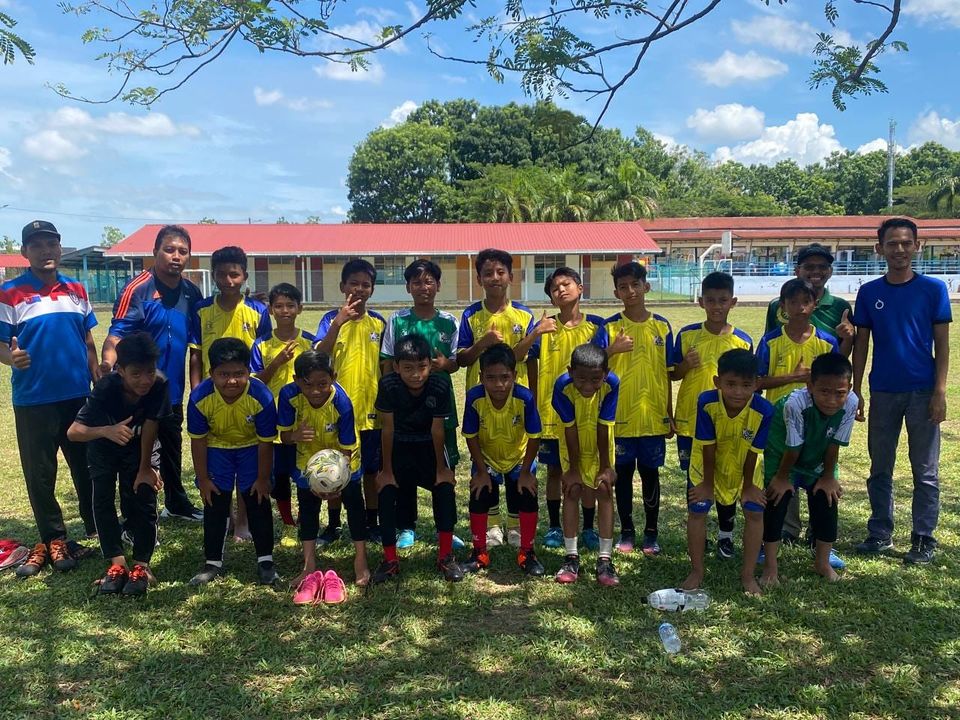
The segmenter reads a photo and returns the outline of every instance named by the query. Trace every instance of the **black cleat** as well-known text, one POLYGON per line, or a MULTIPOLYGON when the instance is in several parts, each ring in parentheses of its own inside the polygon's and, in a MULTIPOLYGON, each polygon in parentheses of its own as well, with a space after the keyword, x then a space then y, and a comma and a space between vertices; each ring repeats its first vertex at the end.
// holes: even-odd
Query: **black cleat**
POLYGON ((437 565, 438 569, 441 573, 447 582, 458 582, 462 580, 464 576, 464 571, 458 562, 456 556, 452 553, 438 560, 437 565))
POLYGON ((204 568, 189 581, 189 584, 193 586, 198 586, 207 584, 222 574, 222 567, 214 565, 207 563, 204 568))
POLYGON ((542 577, 545 573, 545 569, 538 559, 533 549, 526 551, 521 550, 518 554, 517 559, 518 566, 523 570, 526 575, 533 577, 542 577))
POLYGON ((122 594, 127 597, 140 597, 146 594, 152 577, 148 569, 145 566, 137 564, 130 570, 127 582, 122 591, 122 594))
POLYGON ((724 537, 717 540, 717 557, 722 560, 728 560, 733 558, 735 553, 734 545, 732 539, 724 537))
POLYGON ((129 574, 127 568, 118 564, 112 564, 107 570, 105 574, 99 582, 98 594, 117 594, 123 591, 127 583, 129 574))
POLYGON ((391 561, 383 560, 371 576, 370 585, 376 585, 381 584, 391 580, 398 580, 400 572, 399 561, 391 561))
POLYGON ((911 549, 904 555, 904 563, 909 564, 927 564, 931 562, 933 558, 937 544, 936 540, 929 536, 924 536, 913 534, 911 535, 912 544, 911 549))
POLYGON ((259 585, 275 585, 280 579, 275 567, 274 562, 267 560, 258 563, 257 569, 258 581, 259 585))

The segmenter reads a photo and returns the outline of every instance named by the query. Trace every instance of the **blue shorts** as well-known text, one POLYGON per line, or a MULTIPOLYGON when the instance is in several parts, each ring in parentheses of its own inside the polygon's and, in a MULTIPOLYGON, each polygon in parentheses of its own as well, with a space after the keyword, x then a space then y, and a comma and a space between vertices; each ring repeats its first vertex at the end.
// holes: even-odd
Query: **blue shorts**
POLYGON ((559 443, 559 439, 541 439, 537 458, 540 463, 549 466, 561 467, 559 443))
POLYGON ((242 493, 248 492, 257 479, 258 471, 258 444, 243 448, 208 448, 207 453, 208 474, 216 488, 223 492, 229 492, 235 488, 242 493))
MULTIPOLYGON (((505 478, 513 482, 517 482, 522 468, 522 463, 516 466, 507 473, 501 473, 494 470, 488 466, 486 469, 492 481, 498 485, 503 485, 505 478)), ((537 463, 535 460, 531 467, 531 473, 536 475, 537 469, 537 463)), ((477 469, 475 464, 471 462, 471 476, 475 475, 477 469)))
POLYGON ((664 436, 645 436, 641 437, 616 437, 615 442, 615 465, 631 465, 635 463, 640 466, 648 468, 659 468, 665 464, 666 440, 664 436))
POLYGON ((382 434, 380 429, 375 430, 360 431, 361 472, 364 474, 370 474, 379 472, 382 468, 382 434))
MULTIPOLYGON (((693 514, 704 514, 708 512, 714 504, 713 501, 700 501, 702 502, 688 503, 688 511, 693 514)), ((742 504, 743 510, 749 512, 764 512, 764 507, 758 504, 751 501, 742 504)), ((687 479, 687 491, 695 486, 687 479)))
POLYGON ((677 435, 676 440, 679 465, 681 470, 688 474, 691 454, 692 453, 693 439, 692 437, 677 435))

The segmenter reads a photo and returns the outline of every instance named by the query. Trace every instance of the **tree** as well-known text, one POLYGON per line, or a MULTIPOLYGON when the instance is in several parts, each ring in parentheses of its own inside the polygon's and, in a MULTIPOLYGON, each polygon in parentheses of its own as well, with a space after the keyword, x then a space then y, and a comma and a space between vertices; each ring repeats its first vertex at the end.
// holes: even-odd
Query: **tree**
POLYGON ((930 208, 935 211, 939 210, 941 204, 945 205, 948 216, 955 217, 957 209, 956 204, 957 199, 960 198, 960 174, 955 174, 946 172, 939 175, 936 179, 934 189, 927 195, 927 201, 930 208))
POLYGON ((4 234, 0 240, 0 253, 7 254, 16 254, 20 252, 20 246, 10 237, 4 234))
POLYGON ((214 219, 209 217, 205 216, 198 221, 198 224, 217 224, 217 220, 214 219))
POLYGON ((843 207, 847 214, 877 214, 887 205, 887 159, 885 151, 879 150, 870 153, 860 154, 849 152, 834 152, 825 162, 825 170, 833 180, 836 191, 831 201, 843 207))
POLYGON ((305 220, 305 224, 322 224, 322 217, 315 215, 309 215, 305 220))
POLYGON ((3 64, 12 64, 15 60, 18 52, 29 64, 34 64, 35 50, 28 42, 11 30, 18 23, 9 15, 0 11, 0 55, 3 59, 3 64))
POLYGON ((111 247, 123 240, 126 236, 124 232, 118 228, 113 226, 104 226, 100 242, 101 247, 111 247))
POLYGON ((633 158, 628 156, 617 165, 613 172, 602 178, 601 187, 597 194, 595 202, 595 219, 623 221, 631 221, 643 218, 652 219, 658 207, 656 199, 659 193, 658 182, 646 169, 639 166, 633 158))

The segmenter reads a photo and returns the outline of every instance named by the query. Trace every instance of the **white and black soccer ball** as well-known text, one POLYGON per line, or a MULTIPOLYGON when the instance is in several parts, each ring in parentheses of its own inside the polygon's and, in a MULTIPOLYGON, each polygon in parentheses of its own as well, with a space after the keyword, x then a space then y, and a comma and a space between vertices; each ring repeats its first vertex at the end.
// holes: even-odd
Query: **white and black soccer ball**
POLYGON ((349 459, 340 451, 330 448, 326 448, 315 453, 308 461, 304 470, 304 474, 308 481, 310 489, 316 493, 335 493, 341 491, 350 481, 350 475, 349 459))

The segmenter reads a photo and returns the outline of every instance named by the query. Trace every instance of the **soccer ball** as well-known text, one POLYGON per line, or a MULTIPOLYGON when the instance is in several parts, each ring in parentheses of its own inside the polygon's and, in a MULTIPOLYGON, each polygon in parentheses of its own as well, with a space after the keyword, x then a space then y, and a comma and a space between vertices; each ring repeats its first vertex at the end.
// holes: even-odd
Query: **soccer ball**
POLYGON ((308 461, 304 470, 310 489, 316 493, 335 493, 340 491, 350 482, 350 470, 348 458, 342 453, 334 449, 326 448, 315 453, 308 461))

